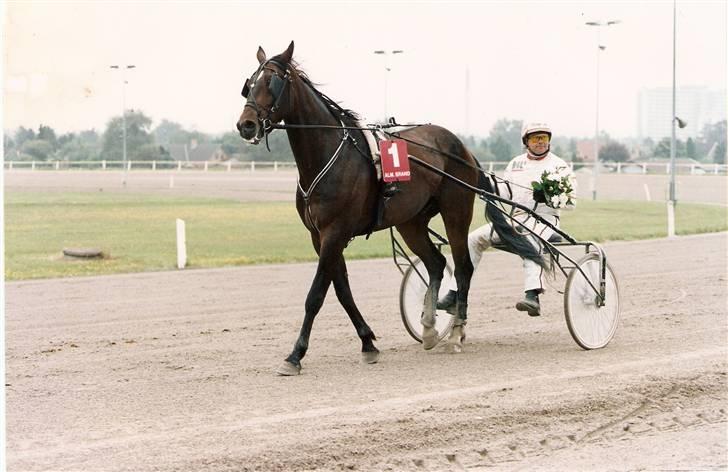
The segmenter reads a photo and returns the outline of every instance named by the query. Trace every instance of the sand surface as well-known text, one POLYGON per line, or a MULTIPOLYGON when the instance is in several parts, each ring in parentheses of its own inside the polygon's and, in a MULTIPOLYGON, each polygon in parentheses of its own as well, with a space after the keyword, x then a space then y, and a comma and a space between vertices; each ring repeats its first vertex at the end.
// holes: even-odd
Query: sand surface
POLYGON ((303 304, 316 264, 278 265, 19 282, 6 284, 7 464, 9 471, 71 470, 84 471, 399 470, 726 470, 728 464, 727 415, 727 234, 718 234, 605 245, 619 279, 622 298, 622 318, 616 336, 605 349, 584 352, 572 341, 564 321, 561 295, 552 290, 543 297, 544 316, 534 319, 512 309, 520 294, 522 278, 519 260, 505 253, 487 253, 473 282, 465 352, 448 355, 440 345, 427 353, 405 332, 398 309, 400 275, 390 260, 355 261, 348 264, 352 289, 363 315, 379 338, 380 363, 361 364, 358 337, 331 290, 314 326, 310 346, 299 377, 278 377, 273 372, 292 348, 303 316, 303 304))

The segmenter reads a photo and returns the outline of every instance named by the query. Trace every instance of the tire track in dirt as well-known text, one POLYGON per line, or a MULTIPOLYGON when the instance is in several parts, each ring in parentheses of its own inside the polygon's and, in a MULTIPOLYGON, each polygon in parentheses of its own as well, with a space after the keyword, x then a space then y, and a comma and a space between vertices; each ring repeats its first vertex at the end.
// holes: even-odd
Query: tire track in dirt
POLYGON ((356 261, 349 263, 350 281, 361 310, 380 337, 381 363, 371 366, 360 365, 356 335, 331 293, 317 319, 302 376, 285 380, 271 374, 294 341, 314 264, 227 269, 8 284, 9 309, 6 315, 8 470, 458 470, 567 469, 578 460, 592 470, 587 458, 618 453, 620 468, 717 468, 726 461, 726 440, 715 440, 716 428, 726 425, 726 266, 714 255, 726 253, 726 234, 700 237, 606 245, 610 259, 617 266, 625 303, 621 325, 608 349, 585 352, 577 349, 565 328, 559 297, 552 293, 544 297, 547 315, 535 320, 513 312, 512 304, 520 289, 521 268, 513 260, 494 255, 475 283, 466 351, 458 356, 423 351, 405 333, 396 310, 399 275, 389 261, 356 261), (78 294, 103 294, 104 304, 78 294), (689 455, 706 443, 703 459, 689 455), (649 448, 619 449, 628 442, 649 448), (676 448, 676 434, 684 435, 684 444, 676 448), (260 296, 267 292, 274 294, 270 304, 260 296), (155 295, 135 298, 134 293, 144 291, 155 295), (671 259, 657 261, 658 254, 671 254, 671 259))

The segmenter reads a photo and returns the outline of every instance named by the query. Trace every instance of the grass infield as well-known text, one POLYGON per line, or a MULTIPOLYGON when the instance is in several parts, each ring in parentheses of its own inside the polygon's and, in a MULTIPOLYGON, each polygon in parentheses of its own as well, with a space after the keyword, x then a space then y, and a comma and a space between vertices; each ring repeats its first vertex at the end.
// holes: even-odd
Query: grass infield
MULTIPOLYGON (((242 203, 229 200, 202 198, 178 198, 131 194, 53 193, 13 192, 5 195, 5 278, 11 280, 124 273, 175 269, 176 265, 176 244, 175 221, 178 217, 186 221, 188 268, 207 268, 250 264, 313 261, 318 259, 292 202, 258 202, 242 203), (104 259, 82 261, 63 258, 62 249, 78 247, 102 248, 104 259)), ((597 241, 646 239, 666 236, 666 208, 664 203, 623 201, 580 201, 575 212, 562 212, 562 228, 577 239, 597 241)), ((681 235, 728 230, 728 214, 725 207, 679 203, 676 210, 676 231, 681 235)), ((348 259, 391 257, 391 245, 388 230, 371 235, 369 241, 359 236, 347 248, 345 254, 348 259)), ((482 202, 477 202, 472 229, 484 223, 482 202)), ((440 218, 432 222, 432 228, 444 235, 440 218)))

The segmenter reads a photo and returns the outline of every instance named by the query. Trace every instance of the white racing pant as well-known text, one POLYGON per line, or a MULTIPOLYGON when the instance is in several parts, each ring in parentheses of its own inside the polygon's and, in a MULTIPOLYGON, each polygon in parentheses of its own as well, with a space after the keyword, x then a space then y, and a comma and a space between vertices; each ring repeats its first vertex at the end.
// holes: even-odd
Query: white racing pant
MULTIPOLYGON (((483 252, 493 245, 502 242, 489 223, 471 232, 468 237, 468 249, 475 272, 481 260, 483 252)), ((524 291, 534 290, 544 291, 542 278, 543 270, 538 264, 523 258, 524 278, 524 291)), ((541 236, 542 238, 547 240, 553 235, 554 231, 528 214, 522 213, 513 215, 514 219, 541 236)), ((514 228, 518 231, 528 235, 528 241, 541 251, 542 243, 522 226, 514 222, 514 228)), ((539 215, 554 226, 559 227, 559 218, 552 215, 539 215)), ((456 280, 453 276, 449 286, 449 290, 457 290, 456 280)))

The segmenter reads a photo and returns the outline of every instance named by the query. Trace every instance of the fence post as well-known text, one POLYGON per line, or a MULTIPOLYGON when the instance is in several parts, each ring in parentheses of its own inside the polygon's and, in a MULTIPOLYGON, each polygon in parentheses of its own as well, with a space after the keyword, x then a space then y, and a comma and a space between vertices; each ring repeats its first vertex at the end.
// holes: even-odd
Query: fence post
POLYGON ((32 160, 31 170, 35 170, 36 165, 34 160, 33 162, 32 160))
POLYGON ((102 160, 102 170, 106 170, 106 160, 102 160))
POLYGON ((493 164, 492 160, 489 164, 488 172, 491 173, 493 172, 493 164))
POLYGON ((278 162, 276 161, 274 161, 274 172, 277 172, 278 170, 278 162))
POLYGON ((232 162, 229 160, 227 163, 227 172, 231 172, 232 162))
POLYGON ((156 170, 156 160, 155 160, 153 161, 152 162, 152 170, 156 170))
POLYGON ((13 161, 9 161, 9 170, 12 170, 13 168, 13 161))
POLYGON ((185 224, 184 220, 176 219, 177 247, 177 268, 182 269, 186 266, 187 262, 186 241, 186 237, 185 224))
POLYGON ((670 163, 666 164, 666 167, 665 172, 668 174, 670 174, 670 164, 668 164, 670 163))
POLYGON ((60 161, 57 160, 55 163, 55 170, 59 170, 60 168, 60 161))
POLYGON ((643 163, 642 166, 642 170, 643 168, 642 172, 643 174, 647 174, 647 167, 646 163, 643 163))
POLYGON ((255 161, 251 161, 251 172, 255 172, 255 161))
POLYGON ((714 165, 714 174, 717 175, 718 173, 718 168, 719 166, 716 162, 714 165))
POLYGON ((177 170, 179 171, 181 170, 182 162, 183 161, 177 161, 177 170))
POLYGON ((204 171, 207 172, 208 170, 208 161, 205 161, 204 164, 204 171))
POLYGON ((127 170, 131 170, 132 166, 132 161, 130 161, 132 160, 128 161, 127 170))
POLYGON ((617 166, 616 173, 619 174, 621 173, 621 162, 617 162, 617 166))

